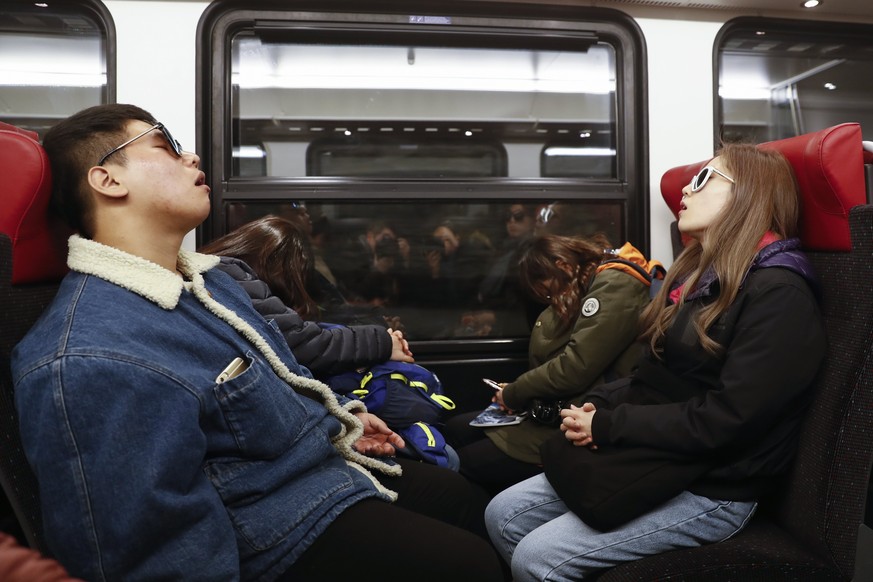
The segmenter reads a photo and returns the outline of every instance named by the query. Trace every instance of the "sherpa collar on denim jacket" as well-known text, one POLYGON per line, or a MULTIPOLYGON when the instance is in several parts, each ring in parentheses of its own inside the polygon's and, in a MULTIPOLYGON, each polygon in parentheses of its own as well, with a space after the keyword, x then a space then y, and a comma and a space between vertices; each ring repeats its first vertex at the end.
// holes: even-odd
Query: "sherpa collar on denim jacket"
MULTIPOLYGON (((165 309, 175 308, 187 283, 176 274, 148 260, 74 234, 69 240, 68 266, 74 271, 96 276, 120 286, 146 298, 165 309)), ((200 254, 182 249, 179 253, 177 267, 187 280, 195 274, 202 274, 217 265, 220 260, 217 256, 200 254)))

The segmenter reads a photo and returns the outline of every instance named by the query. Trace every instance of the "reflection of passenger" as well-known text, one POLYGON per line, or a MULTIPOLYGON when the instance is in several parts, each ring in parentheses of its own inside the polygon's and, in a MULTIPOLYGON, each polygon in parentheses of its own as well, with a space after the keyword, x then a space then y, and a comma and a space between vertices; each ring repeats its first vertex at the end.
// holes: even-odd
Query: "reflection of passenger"
POLYGON ((432 232, 432 238, 437 247, 427 252, 426 257, 430 281, 426 288, 430 291, 426 294, 432 304, 462 308, 474 303, 482 273, 482 264, 491 252, 487 242, 478 237, 469 237, 464 239, 455 225, 450 221, 443 221, 432 232))
POLYGON ((597 218, 589 213, 587 207, 577 203, 571 203, 560 201, 555 201, 539 207, 537 214, 535 232, 538 235, 550 234, 564 236, 590 236, 602 231, 604 225, 599 225, 597 218))
POLYGON ((384 307, 393 304, 393 298, 397 296, 397 283, 396 278, 385 272, 377 270, 368 274, 362 282, 355 298, 350 300, 351 303, 361 305, 369 305, 375 307, 384 307))
POLYGON ((562 220, 561 205, 558 201, 542 205, 538 208, 536 217, 535 232, 538 236, 552 233, 557 234, 560 229, 560 224, 562 220))
POLYGON ((321 214, 311 222, 311 230, 309 236, 309 240, 313 250, 315 270, 329 282, 331 286, 336 286, 338 282, 330 267, 325 260, 324 256, 331 237, 331 226, 327 217, 321 214))
MULTIPOLYGON (((365 289, 372 285, 372 273, 380 273, 396 278, 396 274, 409 268, 409 246, 406 240, 398 237, 393 226, 383 221, 374 221, 368 226, 367 231, 354 242, 339 250, 334 269, 345 293, 356 302, 362 301, 365 289)), ((396 288, 396 279, 392 287, 396 288)), ((395 293, 390 299, 396 297, 395 293)))
POLYGON ((483 337, 491 335, 497 322, 496 313, 491 310, 476 310, 462 313, 460 327, 456 329, 452 335, 456 337, 483 337))
POLYGON ((376 242, 375 248, 373 250, 373 256, 371 270, 386 275, 394 270, 396 264, 401 260, 400 251, 400 247, 398 243, 398 239, 391 237, 384 237, 376 242))
POLYGON ((505 227, 507 236, 503 241, 499 250, 499 255, 480 285, 478 296, 479 302, 487 305, 495 302, 504 303, 504 295, 507 291, 514 292, 517 288, 517 273, 513 273, 513 260, 520 244, 533 235, 535 225, 534 208, 530 205, 516 203, 509 206, 505 219, 505 227))
POLYGON ((309 320, 318 319, 319 309, 307 290, 307 284, 314 273, 313 254, 307 238, 298 226, 285 219, 274 216, 267 216, 246 224, 203 247, 199 252, 235 258, 239 261, 224 259, 218 267, 233 277, 249 294, 256 309, 267 318, 276 321, 298 361, 318 376, 341 373, 388 360, 412 361, 411 354, 401 332, 388 330, 384 327, 375 325, 324 328, 309 320), (246 266, 250 266, 257 275, 251 272, 246 266))
MULTIPOLYGON (((300 229, 303 234, 308 238, 313 254, 315 270, 333 287, 337 287, 337 279, 324 258, 324 250, 330 239, 330 224, 326 216, 320 214, 317 219, 313 220, 304 201, 300 200, 280 205, 279 217, 288 220, 300 229)), ((309 284, 315 287, 322 288, 328 287, 318 282, 316 276, 309 284)), ((320 295, 315 292, 315 296, 320 295)))
POLYGON ((492 310, 493 326, 497 335, 522 337, 529 334, 530 326, 542 308, 531 300, 521 289, 518 276, 517 252, 520 245, 533 235, 536 222, 534 205, 514 203, 509 206, 505 215, 505 226, 506 236, 499 247, 498 255, 480 284, 477 298, 481 309, 492 310))
POLYGON ((313 223, 307 207, 304 201, 300 200, 295 200, 289 202, 280 204, 276 214, 280 217, 289 220, 300 228, 308 236, 312 235, 313 223))
MULTIPOLYGON (((599 263, 612 256, 606 252, 607 242, 601 238, 591 240, 547 235, 530 240, 523 245, 518 256, 522 287, 540 303, 549 306, 539 317, 531 334, 529 352, 530 370, 504 386, 494 399, 503 406, 518 411, 553 408, 557 419, 558 402, 582 404, 585 395, 592 387, 614 378, 628 375, 640 352, 636 340, 639 313, 649 303, 649 286, 629 271, 629 267, 615 263, 599 263)), ((457 450, 461 460, 461 473, 495 493, 541 471, 539 446, 557 431, 557 424, 528 419, 518 425, 486 429, 469 427, 469 422, 478 412, 455 416, 447 425, 446 436, 457 450)), ((648 269, 646 260, 629 244, 622 247, 620 256, 648 269)))

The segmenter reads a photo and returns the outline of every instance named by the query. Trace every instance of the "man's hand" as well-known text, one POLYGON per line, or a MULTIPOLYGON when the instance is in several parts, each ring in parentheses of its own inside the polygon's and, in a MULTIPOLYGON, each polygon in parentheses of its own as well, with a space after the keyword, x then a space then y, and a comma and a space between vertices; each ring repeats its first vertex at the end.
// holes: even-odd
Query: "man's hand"
POLYGON ((593 438, 591 428, 593 417, 596 412, 596 408, 591 402, 584 403, 582 407, 571 405, 570 409, 562 409, 560 413, 562 417, 562 422, 559 428, 564 432, 564 436, 576 446, 589 446, 593 449, 598 448, 593 443, 593 438))
POLYGON ((394 456, 395 449, 405 447, 405 441, 387 426, 384 421, 371 413, 357 412, 355 414, 363 424, 363 436, 356 441, 353 446, 360 453, 373 456, 394 456))

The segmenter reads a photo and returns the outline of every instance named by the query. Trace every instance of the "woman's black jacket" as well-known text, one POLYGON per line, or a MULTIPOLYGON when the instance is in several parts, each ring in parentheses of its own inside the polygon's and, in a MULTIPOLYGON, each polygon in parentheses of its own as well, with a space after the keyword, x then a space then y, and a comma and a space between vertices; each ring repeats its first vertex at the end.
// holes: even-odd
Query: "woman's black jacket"
POLYGON ((272 293, 268 285, 259 279, 252 269, 243 261, 229 257, 222 257, 218 268, 230 275, 245 289, 257 311, 268 320, 275 321, 299 363, 307 367, 317 377, 325 377, 384 362, 390 358, 392 351, 392 340, 386 327, 375 325, 345 326, 328 326, 310 321, 305 321, 293 310, 272 293))

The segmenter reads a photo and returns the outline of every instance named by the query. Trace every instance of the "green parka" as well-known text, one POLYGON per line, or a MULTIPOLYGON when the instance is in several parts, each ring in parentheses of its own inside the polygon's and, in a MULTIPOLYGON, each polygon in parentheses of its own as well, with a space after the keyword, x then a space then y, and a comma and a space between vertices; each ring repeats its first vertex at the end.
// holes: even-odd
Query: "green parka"
MULTIPOLYGON (((589 389, 605 382, 629 375, 642 352, 642 346, 637 342, 639 314, 649 301, 649 285, 620 268, 601 268, 591 283, 588 292, 583 299, 581 313, 573 326, 560 331, 560 320, 551 306, 544 310, 535 323, 529 345, 529 370, 503 389, 503 401, 512 410, 525 410, 533 398, 563 400, 581 406, 589 389)), ((500 450, 519 461, 540 464, 539 447, 558 428, 541 425, 529 418, 517 425, 485 429, 487 435, 500 450)))

